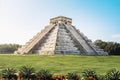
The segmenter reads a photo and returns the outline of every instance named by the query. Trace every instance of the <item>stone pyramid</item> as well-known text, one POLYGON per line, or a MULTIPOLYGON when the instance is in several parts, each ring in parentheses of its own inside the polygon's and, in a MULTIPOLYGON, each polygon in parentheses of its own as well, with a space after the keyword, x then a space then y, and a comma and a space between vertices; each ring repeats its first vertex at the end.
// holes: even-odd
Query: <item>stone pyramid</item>
POLYGON ((31 54, 29 53, 36 54, 43 54, 47 55, 60 54, 70 54, 87 55, 107 55, 109 54, 105 52, 101 49, 99 49, 99 47, 93 44, 91 40, 90 40, 85 36, 78 30, 72 25, 72 19, 67 17, 61 16, 60 16, 50 19, 50 23, 49 25, 45 27, 45 29, 40 32, 35 36, 28 42, 16 51, 15 50, 15 54, 31 54))

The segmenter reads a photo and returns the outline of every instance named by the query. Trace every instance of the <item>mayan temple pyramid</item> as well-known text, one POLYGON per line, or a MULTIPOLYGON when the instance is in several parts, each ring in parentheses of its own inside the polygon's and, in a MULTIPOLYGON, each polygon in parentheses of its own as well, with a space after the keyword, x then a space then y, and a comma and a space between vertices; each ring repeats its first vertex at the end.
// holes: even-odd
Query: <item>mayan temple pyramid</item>
POLYGON ((99 47, 93 44, 91 40, 90 40, 85 36, 78 30, 72 25, 72 19, 67 17, 61 16, 59 16, 51 19, 50 20, 50 24, 47 26, 46 26, 44 30, 42 30, 28 42, 16 51, 15 50, 15 54, 42 54, 46 55, 63 54, 70 54, 87 55, 109 55, 101 49, 99 49, 99 47))

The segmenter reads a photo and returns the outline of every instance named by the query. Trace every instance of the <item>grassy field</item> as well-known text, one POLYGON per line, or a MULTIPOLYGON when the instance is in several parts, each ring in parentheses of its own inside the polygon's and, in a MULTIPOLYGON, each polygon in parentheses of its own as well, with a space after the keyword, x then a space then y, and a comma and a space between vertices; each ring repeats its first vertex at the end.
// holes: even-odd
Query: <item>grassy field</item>
POLYGON ((34 55, 0 55, 0 73, 1 71, 1 70, 6 68, 11 67, 17 69, 18 69, 22 66, 29 65, 33 67, 37 70, 43 69, 47 69, 50 70, 51 73, 58 74, 65 74, 69 72, 77 72, 78 74, 82 74, 80 73, 85 69, 94 69, 97 73, 102 74, 104 74, 109 70, 113 68, 115 68, 120 71, 120 56, 85 56, 69 55, 56 55, 52 56, 34 55))

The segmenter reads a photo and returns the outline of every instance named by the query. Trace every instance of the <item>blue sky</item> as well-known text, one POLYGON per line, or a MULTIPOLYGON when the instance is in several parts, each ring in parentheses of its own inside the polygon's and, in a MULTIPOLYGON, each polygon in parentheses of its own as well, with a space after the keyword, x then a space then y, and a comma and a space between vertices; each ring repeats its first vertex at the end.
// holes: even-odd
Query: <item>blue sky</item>
POLYGON ((73 25, 83 33, 90 39, 93 41, 97 39, 100 39, 104 41, 109 41, 120 42, 120 0, 0 0, 0 44, 9 43, 25 44, 30 39, 39 32, 47 25, 49 25, 49 19, 58 16, 64 16, 69 17, 73 19, 73 25))

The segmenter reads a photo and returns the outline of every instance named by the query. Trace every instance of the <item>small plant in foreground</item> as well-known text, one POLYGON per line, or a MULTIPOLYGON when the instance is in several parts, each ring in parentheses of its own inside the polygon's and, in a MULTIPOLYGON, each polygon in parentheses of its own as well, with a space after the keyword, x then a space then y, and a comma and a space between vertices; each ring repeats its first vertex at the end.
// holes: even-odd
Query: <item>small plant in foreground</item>
POLYGON ((33 79, 35 76, 35 71, 33 67, 29 66, 24 66, 20 68, 20 76, 24 79, 31 80, 35 80, 33 79))
POLYGON ((80 76, 74 72, 69 73, 67 75, 67 79, 70 80, 80 80, 80 76))
POLYGON ((7 80, 17 80, 17 76, 15 75, 16 71, 16 70, 12 68, 8 68, 3 70, 2 71, 2 78, 6 79, 7 80))
POLYGON ((85 80, 98 80, 96 72, 93 70, 88 69, 86 70, 85 70, 81 73, 83 73, 83 78, 84 76, 85 80))
POLYGON ((52 74, 47 70, 41 70, 37 72, 36 75, 37 80, 51 80, 52 76, 52 74))
POLYGON ((104 75, 97 75, 97 80, 106 80, 104 75))
POLYGON ((53 78, 50 80, 67 80, 65 75, 56 75, 51 77, 53 78))
POLYGON ((109 71, 108 72, 106 75, 106 80, 120 80, 120 72, 115 69, 112 69, 109 71))

